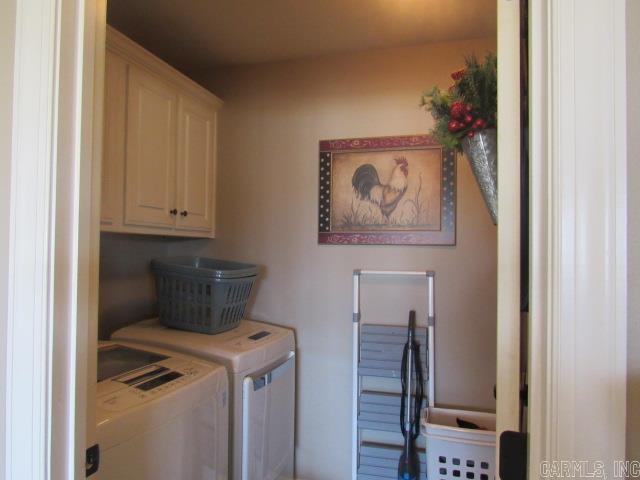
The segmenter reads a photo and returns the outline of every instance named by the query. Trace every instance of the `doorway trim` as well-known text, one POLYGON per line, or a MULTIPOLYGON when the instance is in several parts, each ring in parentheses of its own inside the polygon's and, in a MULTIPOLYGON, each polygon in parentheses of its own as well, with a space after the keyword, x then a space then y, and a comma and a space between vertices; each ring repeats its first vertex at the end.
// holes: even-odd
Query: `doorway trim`
POLYGON ((95 197, 99 171, 101 121, 94 122, 94 108, 103 102, 94 77, 100 71, 99 33, 105 18, 100 1, 66 0, 23 0, 15 3, 15 18, 8 19, 15 28, 14 42, 0 53, 11 56, 9 75, 13 77, 11 105, 0 106, 11 119, 11 150, 8 162, 11 174, 1 186, 7 190, 9 228, 2 232, 2 244, 7 246, 6 268, 2 272, 7 298, 2 314, 6 319, 6 336, 2 337, 4 359, 0 385, 5 407, 2 426, 3 474, 8 478, 34 479, 57 478, 85 478, 86 428, 94 423, 88 400, 96 378, 89 359, 95 352, 94 327, 97 323, 97 224, 95 197))
MULTIPOLYGON (((497 307, 496 433, 519 430, 520 390, 520 193, 520 108, 521 104, 520 79, 520 0, 498 0, 498 123, 500 127, 498 138, 498 158, 512 161, 498 161, 498 199, 499 205, 497 235, 498 262, 497 307)), ((500 446, 497 440, 496 461, 498 465, 500 446)))
MULTIPOLYGON (((8 244, 7 271, 6 338, 4 383, 5 403, 5 428, 4 475, 8 478, 44 478, 50 470, 52 437, 56 436, 51 425, 52 375, 53 366, 52 335, 54 321, 53 300, 55 253, 55 185, 58 139, 59 39, 60 23, 56 20, 58 4, 43 0, 29 0, 15 3, 15 23, 10 167, 11 173, 7 187, 9 191, 9 229, 4 234, 8 244)), ((66 390, 73 375, 71 371, 60 378, 62 390, 66 390)))
POLYGON ((531 59, 531 270, 529 478, 539 478, 543 461, 583 460, 592 468, 602 465, 608 478, 614 477, 613 462, 625 458, 626 388, 626 296, 627 280, 626 113, 625 0, 564 0, 560 1, 532 0, 530 5, 531 59))

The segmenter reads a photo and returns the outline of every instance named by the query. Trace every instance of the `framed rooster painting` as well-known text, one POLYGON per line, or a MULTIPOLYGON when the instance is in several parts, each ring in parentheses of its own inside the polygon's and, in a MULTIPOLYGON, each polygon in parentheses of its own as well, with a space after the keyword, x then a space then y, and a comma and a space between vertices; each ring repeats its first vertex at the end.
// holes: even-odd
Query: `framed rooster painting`
POLYGON ((455 152, 444 148, 430 135, 405 136, 330 140, 320 141, 319 202, 319 244, 455 245, 456 207, 456 181, 455 152))

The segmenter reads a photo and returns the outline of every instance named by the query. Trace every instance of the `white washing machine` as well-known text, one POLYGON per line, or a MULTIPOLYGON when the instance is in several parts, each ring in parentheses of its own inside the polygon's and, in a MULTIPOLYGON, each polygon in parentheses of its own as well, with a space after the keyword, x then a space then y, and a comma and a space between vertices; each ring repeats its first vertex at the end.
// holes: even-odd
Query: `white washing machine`
POLYGON ((116 331, 112 336, 112 340, 123 340, 161 347, 185 353, 224 365, 228 369, 231 397, 230 405, 231 425, 230 431, 231 443, 230 454, 231 476, 232 480, 264 480, 291 479, 293 475, 294 446, 295 374, 295 340, 292 330, 264 323, 247 320, 242 320, 237 328, 215 335, 209 335, 172 329, 162 326, 156 318, 135 324, 116 331))
POLYGON ((95 478, 102 480, 228 480, 228 381, 226 371, 222 366, 157 348, 130 344, 123 342, 102 342, 98 349, 97 422, 97 434, 100 456, 99 467, 95 478))

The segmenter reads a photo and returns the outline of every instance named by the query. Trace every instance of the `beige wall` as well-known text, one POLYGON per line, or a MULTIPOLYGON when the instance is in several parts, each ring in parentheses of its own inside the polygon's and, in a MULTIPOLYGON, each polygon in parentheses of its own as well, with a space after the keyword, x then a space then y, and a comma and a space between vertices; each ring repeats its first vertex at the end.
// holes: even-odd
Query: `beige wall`
POLYGON ((101 237, 100 260, 99 319, 99 337, 107 340, 112 332, 121 327, 142 319, 148 318, 156 314, 154 283, 149 264, 152 259, 167 255, 168 245, 170 241, 163 237, 102 233, 101 237))
MULTIPOLYGON (((192 254, 194 242, 172 237, 101 233, 100 260, 99 313, 99 338, 108 339, 112 332, 124 326, 157 315, 155 286, 149 263, 152 259, 169 255, 192 254)), ((211 250, 212 240, 202 240, 197 242, 211 250)))
MULTIPOLYGON (((465 54, 475 51, 481 55, 495 46, 490 40, 379 51, 312 60, 232 68, 211 73, 210 88, 226 101, 221 115, 218 217, 218 234, 214 253, 220 257, 255 262, 265 268, 252 311, 252 317, 286 325, 296 329, 299 352, 298 369, 297 474, 304 479, 348 478, 350 457, 351 315, 351 276, 353 268, 406 269, 434 269, 437 273, 437 319, 436 389, 438 402, 487 409, 495 408, 492 392, 495 381, 496 233, 466 162, 458 162, 458 242, 456 247, 318 246, 317 237, 318 139, 390 135, 428 132, 432 119, 417 107, 422 90, 436 83, 446 88, 450 83, 449 73, 461 65, 465 54)), ((424 311, 424 293, 421 283, 393 282, 387 286, 371 282, 364 286, 363 318, 404 324, 410 307, 424 311)), ((191 241, 188 248, 204 253, 212 253, 210 242, 191 241)))
POLYGON ((640 86, 640 56, 637 49, 640 44, 640 0, 627 0, 627 58, 628 138, 628 263, 628 374, 627 423, 627 455, 629 459, 640 459, 640 378, 640 219, 637 208, 640 204, 640 131, 638 127, 638 118, 640 118, 640 97, 638 93, 640 86))

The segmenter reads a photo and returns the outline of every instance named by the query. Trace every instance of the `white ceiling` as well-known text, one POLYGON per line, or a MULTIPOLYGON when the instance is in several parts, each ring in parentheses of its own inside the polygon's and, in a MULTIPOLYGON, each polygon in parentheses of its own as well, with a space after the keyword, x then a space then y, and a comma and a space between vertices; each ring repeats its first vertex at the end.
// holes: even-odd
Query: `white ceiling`
POLYGON ((434 42, 495 36, 496 32, 496 0, 141 0, 108 0, 108 21, 112 25, 170 63, 187 72, 196 72, 223 65, 276 61, 372 49, 415 45, 434 42))

